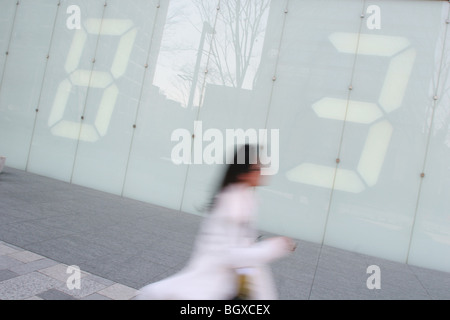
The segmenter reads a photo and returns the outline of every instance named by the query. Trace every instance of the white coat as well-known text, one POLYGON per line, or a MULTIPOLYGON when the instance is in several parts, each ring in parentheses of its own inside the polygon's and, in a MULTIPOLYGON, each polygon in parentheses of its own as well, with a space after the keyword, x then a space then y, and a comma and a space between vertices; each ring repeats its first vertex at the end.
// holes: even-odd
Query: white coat
POLYGON ((256 242, 256 201, 253 189, 241 184, 236 184, 228 187, 218 196, 213 210, 205 217, 196 240, 193 252, 187 265, 179 272, 169 277, 141 288, 136 299, 183 300, 225 300, 235 298, 237 291, 237 269, 244 270, 251 278, 251 294, 250 299, 277 300, 276 288, 269 269, 268 263, 289 253, 290 251, 283 238, 278 237, 256 242))

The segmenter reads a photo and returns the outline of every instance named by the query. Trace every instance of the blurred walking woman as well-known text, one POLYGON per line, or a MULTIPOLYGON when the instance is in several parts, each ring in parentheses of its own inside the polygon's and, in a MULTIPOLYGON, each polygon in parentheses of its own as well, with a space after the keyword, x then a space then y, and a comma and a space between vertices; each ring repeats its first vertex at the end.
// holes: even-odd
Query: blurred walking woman
POLYGON ((194 246, 194 250, 187 265, 179 272, 167 278, 141 288, 137 299, 190 300, 224 300, 233 299, 245 292, 245 299, 277 299, 276 288, 269 269, 268 263, 286 255, 295 249, 292 239, 284 237, 274 237, 256 243, 256 219, 257 205, 253 187, 260 185, 261 181, 261 168, 257 161, 257 148, 247 144, 241 147, 235 154, 233 163, 229 164, 218 190, 212 200, 208 215, 204 218, 194 246))

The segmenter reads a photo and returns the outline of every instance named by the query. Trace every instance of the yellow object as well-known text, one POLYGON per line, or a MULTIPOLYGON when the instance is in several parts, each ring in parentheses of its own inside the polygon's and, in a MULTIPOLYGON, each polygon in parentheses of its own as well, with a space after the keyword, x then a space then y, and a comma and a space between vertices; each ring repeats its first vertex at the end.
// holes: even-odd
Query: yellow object
POLYGON ((247 275, 243 274, 239 274, 238 277, 238 288, 237 299, 244 300, 249 299, 250 295, 249 282, 249 278, 247 275))

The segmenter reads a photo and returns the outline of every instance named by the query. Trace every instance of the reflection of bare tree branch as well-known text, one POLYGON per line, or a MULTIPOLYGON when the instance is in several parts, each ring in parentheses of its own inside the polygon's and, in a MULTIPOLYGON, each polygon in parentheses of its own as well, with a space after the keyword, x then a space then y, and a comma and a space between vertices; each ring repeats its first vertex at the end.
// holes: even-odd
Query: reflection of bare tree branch
MULTIPOLYGON (((214 76, 221 81, 222 84, 239 88, 242 88, 246 76, 252 59, 255 55, 254 50, 255 43, 260 35, 265 32, 265 23, 261 23, 270 5, 270 0, 228 0, 223 2, 219 14, 220 28, 216 28, 217 35, 214 38, 211 47, 212 54, 211 60, 216 70, 208 76, 214 76)), ((203 20, 213 25, 215 24, 211 20, 211 11, 207 9, 211 1, 203 0, 193 0, 196 4, 203 20)))
POLYGON ((159 87, 168 89, 164 93, 172 99, 180 102, 183 106, 190 107, 196 106, 198 98, 204 83, 201 75, 204 71, 205 64, 208 60, 208 73, 207 77, 211 82, 236 88, 251 88, 255 81, 263 43, 269 8, 271 0, 221 0, 221 9, 217 10, 218 0, 171 0, 165 22, 163 39, 160 46, 158 62, 158 68, 169 70, 176 70, 176 75, 161 77, 159 87))
POLYGON ((213 14, 216 10, 213 8, 217 5, 216 1, 208 0, 192 0, 192 2, 199 12, 201 17, 202 17, 203 22, 207 22, 210 26, 214 26, 215 15, 213 14))
MULTIPOLYGON (((243 70, 242 74, 245 76, 247 70, 250 63, 250 57, 251 59, 256 38, 262 31, 258 31, 261 21, 262 14, 256 14, 257 12, 261 13, 265 12, 269 5, 269 1, 264 2, 260 2, 261 6, 258 10, 253 12, 255 15, 253 19, 254 23, 248 27, 252 32, 245 34, 245 49, 247 49, 247 44, 251 45, 249 49, 244 51, 244 55, 240 57, 245 58, 243 65, 243 70), (249 42, 247 39, 249 33, 251 37, 249 42)), ((241 87, 244 77, 240 77, 241 81, 238 87, 241 87)), ((259 3, 255 1, 256 5, 259 3)))
MULTIPOLYGON (((433 122, 432 132, 434 136, 443 136, 444 142, 450 148, 450 126, 448 125, 450 117, 450 108, 447 102, 450 101, 450 56, 446 54, 447 50, 438 50, 436 52, 436 66, 435 77, 432 78, 431 94, 435 94, 438 93, 439 102, 437 104, 433 104, 430 108, 430 118, 429 123, 433 122), (432 115, 434 118, 430 119, 432 115)), ((442 31, 436 48, 445 48, 446 44, 445 39, 445 33, 442 31)))
POLYGON ((178 101, 182 104, 180 105, 186 106, 188 103, 189 98, 188 93, 190 90, 192 83, 192 76, 185 76, 190 74, 192 74, 192 70, 188 70, 188 67, 184 66, 180 71, 180 75, 179 73, 178 76, 180 80, 175 83, 172 82, 172 86, 177 89, 178 93, 179 100, 178 101))

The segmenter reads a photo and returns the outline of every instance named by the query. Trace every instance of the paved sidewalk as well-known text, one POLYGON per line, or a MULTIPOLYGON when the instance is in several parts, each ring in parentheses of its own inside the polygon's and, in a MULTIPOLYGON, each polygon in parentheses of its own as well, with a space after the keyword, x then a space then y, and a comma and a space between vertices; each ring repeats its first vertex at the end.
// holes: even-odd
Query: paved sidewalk
POLYGON ((136 289, 109 280, 80 270, 79 286, 73 277, 77 275, 77 270, 69 269, 68 265, 49 259, 45 257, 4 242, 0 240, 0 300, 129 300, 135 297, 137 293, 136 289))
MULTIPOLYGON (((138 289, 147 284, 164 278, 180 270, 188 260, 201 217, 75 185, 7 167, 0 175, 0 300, 42 299, 47 300, 80 299, 107 299, 124 300, 133 299, 138 289), (67 273, 67 268, 74 265, 81 269, 80 289, 70 289, 67 283, 72 273, 67 273)), ((392 299, 415 300, 450 299, 450 273, 426 269, 298 240, 298 246, 294 254, 271 264, 281 300, 388 300, 392 299), (381 289, 368 289, 367 284, 368 277, 367 268, 372 265, 379 266, 381 273, 381 289)))

